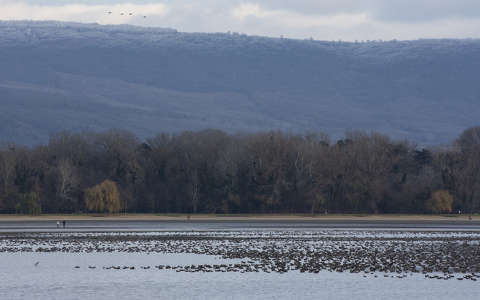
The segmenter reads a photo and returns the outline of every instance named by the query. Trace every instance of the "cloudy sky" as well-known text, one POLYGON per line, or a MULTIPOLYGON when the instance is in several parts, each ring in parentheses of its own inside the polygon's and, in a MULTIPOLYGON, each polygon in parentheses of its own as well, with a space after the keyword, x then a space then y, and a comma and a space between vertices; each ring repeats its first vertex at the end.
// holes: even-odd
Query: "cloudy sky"
POLYGON ((441 38, 480 38, 480 0, 189 0, 30 0, 0 0, 0 20, 55 20, 85 22, 94 22, 102 24, 130 24, 142 26, 154 26, 174 28, 181 31, 196 32, 239 32, 248 34, 300 38, 312 38, 326 40, 351 40, 441 38), (132 16, 127 15, 132 12, 132 16))

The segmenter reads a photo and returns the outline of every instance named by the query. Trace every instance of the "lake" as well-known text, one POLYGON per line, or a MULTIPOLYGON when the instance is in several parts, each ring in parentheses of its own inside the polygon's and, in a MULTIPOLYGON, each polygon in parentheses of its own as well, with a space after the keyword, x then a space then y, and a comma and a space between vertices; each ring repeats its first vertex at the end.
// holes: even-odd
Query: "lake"
POLYGON ((182 225, 175 230, 156 231, 126 230, 114 230, 92 232, 71 228, 69 232, 59 232, 55 228, 33 232, 22 232, 4 229, 0 236, 0 299, 242 299, 318 299, 322 298, 345 299, 477 299, 480 291, 480 232, 463 228, 422 229, 374 228, 327 228, 297 225, 274 228, 269 225, 264 228, 226 224, 221 228, 212 228, 204 224, 190 225, 202 230, 188 230, 182 225))

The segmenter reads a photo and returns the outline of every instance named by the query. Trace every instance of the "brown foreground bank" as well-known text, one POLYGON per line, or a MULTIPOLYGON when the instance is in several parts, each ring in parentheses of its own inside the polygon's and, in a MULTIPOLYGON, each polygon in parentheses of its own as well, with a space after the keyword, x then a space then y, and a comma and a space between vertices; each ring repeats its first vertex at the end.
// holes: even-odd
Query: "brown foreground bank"
POLYGON ((148 214, 125 214, 103 215, 54 215, 46 214, 41 216, 19 215, 0 215, 0 221, 32 221, 65 220, 72 220, 81 221, 96 220, 115 221, 119 220, 138 221, 178 221, 182 220, 199 221, 273 221, 277 222, 286 221, 296 221, 300 222, 305 221, 339 221, 360 221, 364 222, 373 221, 383 221, 420 222, 424 221, 429 222, 453 222, 480 221, 480 215, 475 215, 471 216, 467 215, 425 215, 383 214, 362 215, 358 214, 333 214, 325 215, 321 214, 317 215, 307 215, 273 214, 269 215, 263 214, 243 214, 235 215, 229 214, 225 215, 217 214, 196 214, 192 215, 182 214, 166 214, 162 215, 148 214))

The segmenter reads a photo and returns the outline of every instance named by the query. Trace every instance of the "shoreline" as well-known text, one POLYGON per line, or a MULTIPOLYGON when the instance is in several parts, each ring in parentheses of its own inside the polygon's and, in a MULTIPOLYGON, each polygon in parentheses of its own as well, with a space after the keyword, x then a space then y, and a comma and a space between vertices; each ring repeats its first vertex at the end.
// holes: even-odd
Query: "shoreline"
MULTIPOLYGON (((240 214, 236 215, 232 214, 221 215, 213 214, 143 214, 89 215, 85 214, 79 215, 46 214, 37 216, 21 215, 0 215, 0 222, 44 221, 55 221, 59 220, 74 221, 173 221, 229 221, 243 221, 302 222, 326 222, 333 221, 337 222, 341 221, 352 222, 356 221, 365 222, 386 221, 395 222, 397 221, 406 222, 410 221, 415 222, 469 222, 469 214, 455 215, 421 215, 389 214, 382 214, 378 215, 374 214, 331 214, 327 215, 321 214, 316 215, 286 214, 240 214)), ((480 215, 473 215, 471 221, 480 221, 480 215)))

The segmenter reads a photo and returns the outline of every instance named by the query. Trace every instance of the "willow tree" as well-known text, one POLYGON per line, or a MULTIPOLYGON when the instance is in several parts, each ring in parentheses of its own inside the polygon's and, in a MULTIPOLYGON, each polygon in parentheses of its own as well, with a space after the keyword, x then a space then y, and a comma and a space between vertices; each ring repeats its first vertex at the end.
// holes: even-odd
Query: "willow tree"
POLYGON ((431 212, 434 213, 450 213, 452 210, 453 197, 452 196, 448 191, 444 190, 438 190, 433 193, 431 197, 426 203, 426 209, 431 212))
POLYGON ((86 207, 89 211, 102 212, 115 213, 120 211, 120 199, 118 189, 116 183, 110 180, 106 180, 101 183, 91 188, 85 190, 85 201, 86 207))

